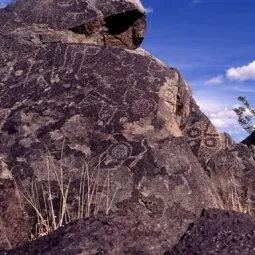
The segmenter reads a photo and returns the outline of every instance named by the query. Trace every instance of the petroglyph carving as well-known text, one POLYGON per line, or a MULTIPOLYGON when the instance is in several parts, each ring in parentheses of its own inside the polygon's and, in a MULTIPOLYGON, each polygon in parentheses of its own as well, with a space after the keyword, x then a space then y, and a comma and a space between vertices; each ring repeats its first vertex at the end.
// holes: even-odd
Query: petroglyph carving
POLYGON ((115 144, 110 147, 109 150, 109 155, 113 158, 117 160, 124 160, 126 159, 130 156, 132 149, 130 145, 127 143, 121 142, 116 144, 115 144))

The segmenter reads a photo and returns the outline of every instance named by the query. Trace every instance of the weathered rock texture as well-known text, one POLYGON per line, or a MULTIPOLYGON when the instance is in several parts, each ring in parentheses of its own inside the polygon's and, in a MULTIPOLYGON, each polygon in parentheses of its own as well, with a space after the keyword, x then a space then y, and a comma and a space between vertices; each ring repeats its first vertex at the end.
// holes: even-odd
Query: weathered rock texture
POLYGON ((26 212, 23 207, 22 201, 10 172, 8 170, 6 165, 2 162, 0 165, 0 246, 1 248, 5 247, 10 249, 18 245, 28 239, 31 232, 31 227, 28 221, 28 216, 26 212))
POLYGON ((234 143, 229 135, 225 133, 219 133, 212 123, 210 121, 206 115, 201 112, 199 108, 194 101, 191 107, 191 111, 188 117, 188 121, 182 125, 182 130, 184 134, 187 138, 190 146, 191 146, 193 152, 197 157, 204 168, 208 163, 211 158, 222 150, 226 149, 231 147, 234 143))
MULTIPOLYGON (((166 67, 144 52, 135 53, 115 48, 103 48, 93 45, 49 45, 38 50, 34 56, 16 63, 9 77, 2 87, 1 100, 1 108, 7 112, 2 126, 0 150, 14 176, 28 183, 34 175, 39 180, 47 180, 47 159, 50 155, 57 169, 64 168, 64 180, 71 180, 75 190, 75 183, 79 182, 85 162, 89 167, 90 175, 94 172, 98 173, 99 185, 102 186, 108 175, 110 182, 109 188, 110 198, 116 193, 111 209, 116 210, 123 205, 132 207, 130 200, 140 201, 146 210, 151 211, 152 217, 148 224, 148 229, 155 225, 154 217, 159 227, 159 233, 164 228, 168 237, 164 240, 169 244, 174 243, 192 221, 199 215, 202 208, 209 205, 210 182, 186 143, 175 121, 175 108, 180 78, 175 70, 166 67), (16 76, 17 71, 22 76, 16 76), (171 235, 174 229, 175 235, 171 235)), ((101 212, 106 210, 105 198, 100 207, 101 212)), ((158 254, 159 250, 155 250, 154 254, 158 254)), ((51 179, 55 180, 53 173, 51 179)))
POLYGON ((200 215, 202 208, 213 205, 210 201, 214 192, 206 175, 182 134, 181 125, 186 125, 192 104, 191 92, 177 70, 168 67, 141 49, 133 51, 121 48, 133 48, 139 45, 143 36, 145 23, 143 10, 137 1, 101 1, 20 1, 1 11, 1 18, 6 22, 1 22, 0 93, 1 130, 0 135, 0 154, 9 169, 22 188, 32 191, 31 186, 35 179, 38 187, 46 183, 53 188, 39 192, 39 204, 45 191, 56 209, 61 203, 58 184, 69 185, 68 208, 72 216, 76 217, 80 202, 81 179, 86 179, 83 188, 89 196, 85 216, 100 212, 106 213, 124 211, 131 211, 134 219, 131 237, 137 231, 134 238, 138 238, 140 232, 148 232, 149 240, 144 233, 136 243, 125 244, 139 250, 139 244, 146 244, 145 251, 150 254, 160 254, 168 247, 174 245, 190 224, 200 215), (108 28, 105 43, 112 46, 101 46, 102 42, 95 40, 106 26, 108 28), (73 38, 77 33, 85 39, 77 44, 73 38), (59 39, 59 35, 68 35, 72 33, 71 40, 59 39), (52 32, 58 39, 46 39, 52 32), (116 31, 120 36, 120 40, 116 43, 116 31), (137 229, 136 222, 140 222, 141 230, 137 229), (94 39, 88 42, 87 37, 94 39))
MULTIPOLYGON (((22 194, 29 198, 29 192, 33 193, 33 200, 45 215, 44 205, 51 202, 55 212, 49 221, 61 218, 57 211, 67 202, 65 215, 74 219, 95 214, 109 214, 108 218, 90 218, 60 230, 51 237, 42 239, 45 245, 52 240, 53 244, 43 248, 38 254, 104 254, 142 254, 159 255, 172 248, 186 231, 189 225, 199 217, 203 208, 216 206, 214 197, 218 198, 204 169, 211 174, 210 163, 221 152, 235 146, 227 134, 219 134, 194 101, 189 87, 176 69, 170 68, 141 49, 133 50, 141 44, 145 30, 145 16, 143 8, 138 0, 117 1, 81 0, 72 1, 64 0, 21 0, 0 11, 0 159, 10 177, 15 179, 22 194), (62 199, 67 193, 67 201, 62 199)), ((28 227, 20 224, 21 233, 27 233, 28 227)), ((27 254, 36 254, 32 243, 27 254)), ((11 254, 26 254, 22 248, 11 254)), ((7 210, 5 214, 7 219, 12 213, 7 210)), ((24 208, 31 214, 27 202, 24 208)), ((17 190, 15 184, 12 188, 13 195, 17 190)), ((0 248, 9 248, 5 243, 0 248)), ((15 232, 14 226, 10 231, 15 232)))
POLYGON ((0 11, 0 29, 1 35, 18 39, 21 43, 40 45, 50 43, 95 43, 103 45, 111 45, 120 47, 133 49, 138 47, 141 43, 144 36, 146 23, 145 18, 145 12, 139 0, 112 1, 90 0, 83 1, 79 0, 75 1, 69 0, 64 1, 60 0, 54 1, 47 0, 43 1, 36 0, 32 1, 20 0, 15 4, 9 5, 8 7, 0 11))
POLYGON ((208 163, 205 169, 209 175, 216 189, 220 199, 223 203, 223 207, 227 209, 231 209, 240 210, 240 211, 254 214, 255 210, 255 196, 254 198, 255 190, 255 167, 254 152, 245 145, 241 143, 232 146, 221 151, 212 158, 208 163))
POLYGON ((216 209, 204 211, 202 217, 192 225, 185 235, 182 238, 177 246, 171 251, 166 252, 165 254, 170 255, 206 255, 210 254, 214 255, 218 254, 223 255, 227 255, 231 254, 236 255, 242 254, 243 255, 251 255, 255 254, 255 218, 247 215, 235 212, 228 212, 216 209))
MULTIPOLYGON (((81 220, 68 225, 47 236, 9 252, 0 252, 1 255, 55 255, 84 254, 88 255, 101 254, 106 254, 113 255, 117 254, 140 255, 146 255, 155 254, 148 251, 155 239, 159 246, 163 239, 161 235, 159 236, 152 231, 148 231, 148 228, 144 224, 148 215, 141 213, 141 218, 134 218, 127 210, 124 214, 118 213, 113 214, 109 217, 103 217, 103 216, 81 220)), ((217 209, 208 209, 203 212, 201 217, 192 224, 176 246, 169 250, 166 244, 157 254, 160 255, 202 255, 214 254, 227 255, 231 254, 236 255, 251 255, 255 254, 255 218, 241 213, 233 212, 229 212, 217 209)), ((134 210, 142 209, 140 205, 136 205, 134 210)), ((154 247, 155 251, 158 248, 154 247)))

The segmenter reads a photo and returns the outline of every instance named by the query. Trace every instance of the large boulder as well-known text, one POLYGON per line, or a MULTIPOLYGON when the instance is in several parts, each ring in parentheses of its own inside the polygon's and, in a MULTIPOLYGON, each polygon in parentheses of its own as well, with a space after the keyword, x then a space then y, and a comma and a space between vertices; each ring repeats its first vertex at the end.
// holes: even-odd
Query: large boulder
MULTIPOLYGON (((8 252, 0 252, 1 255, 46 255, 58 255, 81 254, 91 255, 100 254, 106 254, 113 255, 117 254, 138 255, 149 255, 153 254, 162 255, 206 255, 210 254, 231 255, 253 255, 255 252, 255 241, 254 237, 255 233, 255 218, 245 214, 217 209, 209 209, 203 211, 201 217, 191 224, 179 241, 178 244, 171 248, 167 245, 162 245, 162 249, 157 249, 162 243, 162 236, 153 231, 148 231, 148 227, 144 223, 144 218, 149 216, 141 212, 140 218, 134 218, 129 210, 124 213, 115 213, 108 217, 100 216, 79 220, 59 229, 48 236, 26 244, 18 248, 8 252), (149 249, 153 246, 153 250, 149 249)), ((141 205, 137 204, 134 210, 142 209, 141 205)), ((158 227, 155 226, 154 230, 158 227)))
MULTIPOLYGON (((15 178, 29 185, 34 177, 39 181, 47 181, 49 174, 54 186, 58 182, 54 172, 55 168, 65 181, 70 180, 72 189, 78 193, 84 166, 88 167, 88 174, 99 189, 92 202, 91 208, 99 206, 98 211, 118 210, 121 206, 132 207, 131 201, 141 202, 146 210, 151 211, 152 217, 148 223, 148 228, 159 226, 158 232, 164 232, 165 242, 169 245, 174 244, 187 227, 200 213, 203 207, 209 206, 211 193, 209 180, 182 135, 175 120, 175 107, 180 77, 176 71, 165 66, 143 51, 133 52, 115 48, 108 48, 92 45, 80 46, 82 45, 47 45, 38 51, 32 60, 25 59, 13 65, 13 71, 2 87, 1 108, 7 113, 4 119, 0 135, 1 140, 0 151, 15 178), (102 191, 106 179, 108 183, 108 193, 113 202, 110 209, 106 196, 100 204, 96 198, 102 191), (49 160, 51 170, 47 167, 49 160), (20 76, 15 75, 19 70, 20 76)), ((80 199, 73 195, 72 204, 77 205, 80 199)), ((165 243, 151 254, 156 254, 163 249, 165 243)), ((56 199, 58 194, 52 194, 56 199)))
POLYGON ((115 0, 104 2, 100 0, 75 1, 69 0, 44 1, 38 0, 29 1, 23 0, 18 0, 17 3, 10 5, 4 9, 0 10, 0 27, 1 35, 18 39, 21 43, 39 45, 50 43, 95 43, 103 45, 111 45, 119 47, 133 49, 138 47, 141 43, 144 36, 146 23, 145 16, 145 11, 139 0, 115 0))
MULTIPOLYGON (((181 130, 182 126, 186 126, 191 111, 192 97, 189 87, 176 69, 170 68, 141 49, 129 50, 139 45, 144 31, 144 12, 138 1, 107 1, 107 5, 101 1, 35 1, 21 0, 1 11, 1 18, 6 22, 1 22, 0 81, 0 157, 17 181, 21 194, 37 213, 40 207, 40 222, 34 227, 45 227, 45 222, 41 217, 47 210, 51 212, 51 219, 47 218, 54 228, 58 225, 55 221, 60 219, 60 225, 73 219, 90 216, 99 213, 111 214, 129 211, 134 223, 130 231, 132 238, 127 240, 127 245, 140 249, 139 242, 146 245, 144 251, 150 254, 161 254, 167 247, 171 248, 194 220, 198 217, 204 207, 214 206, 211 198, 215 194, 208 177, 192 152, 181 130), (96 39, 108 23, 107 40, 102 42, 96 39), (115 43, 111 38, 111 31, 116 32, 116 26, 122 43, 115 43), (146 230, 149 238, 144 235, 133 245, 133 240, 139 237, 139 233, 146 230), (72 40, 78 30, 84 40, 78 41, 72 40), (96 19, 100 19, 100 33, 93 25, 96 19), (115 20, 116 16, 126 19, 133 22, 123 23, 115 20), (63 39, 62 35, 69 37, 72 32, 71 40, 63 39), (141 225, 141 230, 135 225, 136 221, 141 225), (86 33, 92 25, 91 34, 86 33)), ((122 213, 123 220, 128 216, 122 213)))

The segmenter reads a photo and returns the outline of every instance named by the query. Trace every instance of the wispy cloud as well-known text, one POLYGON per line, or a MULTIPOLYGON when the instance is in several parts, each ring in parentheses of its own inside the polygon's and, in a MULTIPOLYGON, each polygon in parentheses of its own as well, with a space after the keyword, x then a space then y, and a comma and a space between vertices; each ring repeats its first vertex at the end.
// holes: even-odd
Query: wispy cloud
POLYGON ((194 96, 197 103, 200 107, 203 113, 207 114, 206 115, 219 131, 229 133, 236 141, 240 141, 242 140, 248 135, 239 124, 238 122, 238 118, 236 114, 233 110, 233 108, 238 105, 233 105, 232 103, 228 102, 225 103, 221 102, 220 98, 216 99, 211 99, 205 98, 204 94, 196 94, 194 96))
POLYGON ((145 7, 145 11, 148 15, 149 14, 154 12, 154 9, 151 7, 145 7))
POLYGON ((233 67, 229 68, 226 72, 226 75, 229 80, 244 81, 251 80, 255 80, 255 60, 247 65, 246 65, 239 67, 233 67))
POLYGON ((224 79, 223 75, 218 75, 205 82, 205 85, 219 85, 223 83, 224 79))

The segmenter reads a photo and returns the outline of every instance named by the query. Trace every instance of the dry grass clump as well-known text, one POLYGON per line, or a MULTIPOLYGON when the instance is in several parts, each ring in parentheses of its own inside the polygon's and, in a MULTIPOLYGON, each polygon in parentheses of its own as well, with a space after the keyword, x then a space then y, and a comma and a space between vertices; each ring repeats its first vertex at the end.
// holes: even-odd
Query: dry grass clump
MULTIPOLYGON (((98 213, 104 206, 104 211, 107 215, 112 207, 112 205, 119 188, 118 186, 115 188, 113 194, 110 194, 112 189, 110 189, 111 182, 110 181, 110 174, 108 169, 106 176, 100 176, 99 168, 97 167, 90 173, 87 163, 84 163, 83 169, 80 173, 80 181, 77 193, 74 197, 78 197, 78 205, 75 213, 71 213, 68 204, 68 200, 70 193, 71 178, 66 184, 63 177, 63 165, 61 160, 60 165, 60 169, 56 169, 51 154, 48 152, 46 159, 46 165, 48 176, 47 182, 39 182, 34 178, 31 183, 31 187, 27 188, 21 180, 16 181, 21 197, 23 197, 27 203, 34 211, 36 215, 36 222, 35 229, 31 235, 31 240, 37 239, 48 234, 62 226, 71 222, 71 221, 98 214, 98 213), (53 191, 57 187, 53 187, 51 178, 52 172, 57 180, 59 203, 58 209, 54 205, 53 200, 56 196, 53 191)), ((63 152, 63 148, 61 158, 62 160, 63 152)))

